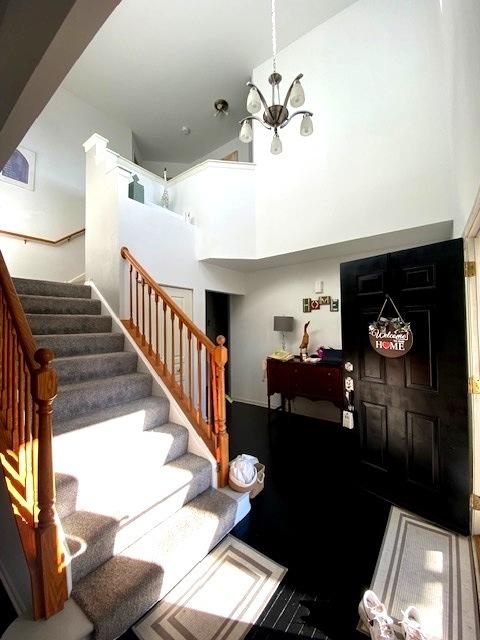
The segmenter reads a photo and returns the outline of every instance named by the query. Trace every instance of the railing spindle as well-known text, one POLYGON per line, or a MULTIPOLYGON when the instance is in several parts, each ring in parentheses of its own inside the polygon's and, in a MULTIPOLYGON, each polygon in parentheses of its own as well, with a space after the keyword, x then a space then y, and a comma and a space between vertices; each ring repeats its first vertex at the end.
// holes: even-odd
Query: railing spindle
POLYGON ((167 370, 167 324, 166 315, 167 307, 166 302, 163 302, 163 371, 166 376, 167 370))
POLYGON ((192 368, 192 332, 188 329, 188 352, 189 366, 188 365, 189 372, 189 390, 188 399, 189 409, 192 410, 192 395, 193 391, 192 386, 193 375, 192 368))
POLYGON ((182 399, 184 394, 183 383, 183 323, 179 318, 179 356, 180 360, 179 362, 179 366, 180 382, 179 380, 180 388, 180 394, 182 399))
POLYGON ((211 432, 211 404, 212 400, 211 395, 211 361, 212 355, 208 352, 206 352, 206 377, 207 391, 206 389, 207 397, 207 422, 209 426, 211 432))
POLYGON ((158 312, 158 303, 159 297, 157 293, 155 293, 155 326, 156 346, 155 350, 156 356, 156 362, 158 365, 159 359, 159 333, 158 312))
POLYGON ((145 290, 144 292, 145 286, 145 281, 143 277, 142 276, 141 283, 142 307, 142 345, 145 345, 145 290))
POLYGON ((148 328, 149 335, 148 342, 148 351, 150 355, 152 352, 152 329, 151 306, 152 290, 149 284, 148 289, 148 328))
POLYGON ((133 293, 132 289, 133 285, 132 281, 133 273, 133 267, 131 264, 129 267, 129 291, 130 313, 130 324, 132 328, 133 326, 133 293))
POLYGON ((174 325, 175 315, 172 308, 170 315, 171 315, 171 373, 172 383, 176 382, 175 381, 175 329, 174 325))
POLYGON ((139 333, 139 325, 140 327, 139 318, 139 295, 138 291, 139 287, 139 276, 138 271, 135 271, 135 288, 136 296, 135 294, 136 312, 135 320, 136 322, 136 334, 138 337, 139 333))
POLYGON ((197 393, 198 396, 197 401, 197 412, 198 420, 202 419, 202 380, 201 382, 202 377, 201 372, 202 368, 201 363, 201 352, 202 346, 201 342, 197 339, 197 382, 198 380, 197 393))

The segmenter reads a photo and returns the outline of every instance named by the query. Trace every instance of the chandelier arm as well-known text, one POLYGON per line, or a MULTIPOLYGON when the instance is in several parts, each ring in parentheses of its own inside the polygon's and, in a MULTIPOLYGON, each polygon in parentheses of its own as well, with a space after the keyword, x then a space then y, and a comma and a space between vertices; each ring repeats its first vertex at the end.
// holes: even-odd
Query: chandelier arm
POLYGON ((281 124, 279 128, 284 128, 295 116, 300 115, 306 115, 313 116, 313 112, 304 110, 302 110, 294 113, 281 124))
POLYGON ((291 92, 295 83, 296 82, 300 80, 303 76, 303 73, 301 73, 293 80, 288 90, 283 105, 286 109, 291 92))
POLYGON ((271 127, 264 123, 265 122, 258 117, 256 116, 251 115, 253 116, 248 116, 239 121, 239 124, 242 125, 245 121, 250 120, 255 120, 259 122, 263 127, 269 130, 271 130, 272 127, 271 127))
POLYGON ((252 88, 255 88, 258 93, 262 103, 265 111, 268 111, 268 106, 266 101, 262 93, 258 87, 253 83, 251 82, 247 82, 246 85, 252 88))

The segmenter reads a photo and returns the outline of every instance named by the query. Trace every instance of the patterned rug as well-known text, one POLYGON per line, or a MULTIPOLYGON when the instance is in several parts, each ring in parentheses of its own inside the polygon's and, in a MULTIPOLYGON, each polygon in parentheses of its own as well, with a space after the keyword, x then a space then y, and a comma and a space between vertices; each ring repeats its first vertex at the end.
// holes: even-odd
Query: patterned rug
POLYGON ((284 568, 232 536, 228 536, 201 562, 158 604, 138 623, 132 629, 140 640, 241 640, 258 618, 279 585, 286 572, 284 568))
MULTIPOLYGON (((433 640, 478 640, 480 636, 473 558, 469 539, 442 529, 408 512, 392 507, 371 587, 385 605, 390 615, 397 621, 408 606, 413 605, 419 609, 424 629, 433 640)), ((397 638, 404 638, 398 627, 397 638)), ((360 625, 359 629, 368 634, 367 630, 360 625)))

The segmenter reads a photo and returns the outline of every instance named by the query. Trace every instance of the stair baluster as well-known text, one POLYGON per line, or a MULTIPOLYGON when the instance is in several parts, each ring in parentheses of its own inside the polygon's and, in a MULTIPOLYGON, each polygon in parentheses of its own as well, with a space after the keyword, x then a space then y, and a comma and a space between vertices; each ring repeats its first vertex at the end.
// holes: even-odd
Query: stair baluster
POLYGON ((130 294, 129 320, 123 320, 125 326, 180 405, 191 423, 207 445, 217 461, 219 486, 226 486, 228 479, 229 450, 226 423, 225 388, 225 365, 228 359, 228 353, 223 335, 218 337, 216 345, 201 331, 175 302, 142 267, 126 248, 122 247, 121 256, 126 260, 130 273, 135 273, 136 289, 136 299, 130 294), (142 295, 142 324, 140 329, 138 295, 142 295), (145 285, 147 288, 149 299, 147 316, 145 312, 145 285), (154 317, 152 317, 151 300, 152 292, 155 296, 154 317), (185 370, 185 349, 188 349, 188 374, 185 370), (175 356, 179 357, 178 377, 175 364, 175 356), (184 344, 184 327, 186 332, 186 344, 184 344), (171 321, 167 324, 167 311, 171 321), (132 312, 135 303, 136 313, 132 312), (196 349, 196 358, 192 353, 196 349), (131 322, 134 315, 136 322, 131 322), (169 341, 167 327, 170 331, 169 341), (141 294, 138 290, 141 283, 141 294), (178 339, 177 355, 176 345, 178 339))

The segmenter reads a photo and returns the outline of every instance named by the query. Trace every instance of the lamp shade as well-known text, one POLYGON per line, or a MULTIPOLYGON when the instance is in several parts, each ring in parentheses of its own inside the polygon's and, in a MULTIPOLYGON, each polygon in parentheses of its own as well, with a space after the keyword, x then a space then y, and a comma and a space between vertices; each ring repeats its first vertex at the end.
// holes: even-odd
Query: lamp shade
POLYGON ((290 316, 274 316, 274 331, 289 332, 293 330, 293 324, 294 318, 290 316))

